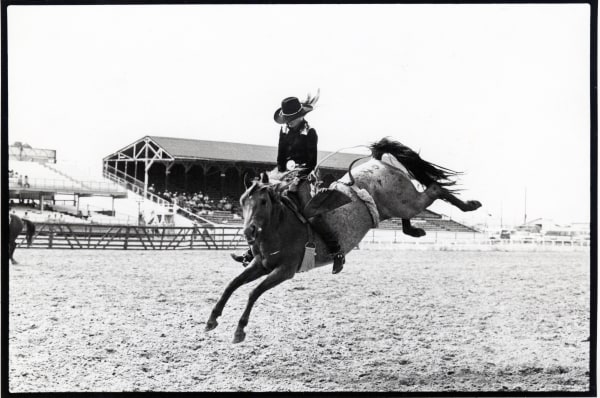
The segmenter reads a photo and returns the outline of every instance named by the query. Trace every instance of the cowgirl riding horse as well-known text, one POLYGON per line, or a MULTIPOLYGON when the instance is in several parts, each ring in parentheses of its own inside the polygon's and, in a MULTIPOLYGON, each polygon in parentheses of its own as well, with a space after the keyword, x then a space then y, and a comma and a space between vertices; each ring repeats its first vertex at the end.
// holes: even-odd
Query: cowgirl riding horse
MULTIPOLYGON (((317 150, 318 136, 316 130, 309 125, 304 116, 314 109, 314 104, 318 101, 319 93, 314 97, 309 96, 303 104, 295 97, 289 97, 282 100, 281 108, 277 109, 274 115, 275 122, 282 125, 279 136, 277 163, 277 171, 281 173, 299 167, 295 182, 291 184, 288 194, 300 206, 306 205, 303 195, 298 195, 298 186, 305 182, 317 163, 317 150)), ((311 226, 321 236, 333 258, 333 273, 337 274, 342 270, 345 262, 345 257, 337 238, 329 226, 319 214, 309 220, 311 226)), ((246 265, 251 262, 254 256, 250 248, 244 255, 231 254, 233 259, 246 265)))
MULTIPOLYGON (((302 208, 310 198, 306 198, 306 194, 298 194, 299 188, 306 180, 308 176, 314 176, 313 172, 317 163, 317 150, 318 136, 315 129, 310 126, 303 116, 313 110, 315 105, 319 98, 319 91, 315 97, 308 96, 305 102, 301 103, 296 97, 288 97, 283 100, 280 108, 275 111, 274 121, 283 126, 280 128, 276 171, 280 173, 300 167, 296 182, 292 184, 289 190, 297 203, 302 208)), ((333 257, 333 274, 339 273, 343 268, 345 257, 335 234, 324 220, 320 214, 309 220, 311 225, 324 241, 330 253, 333 257)), ((402 224, 403 232, 409 236, 420 237, 425 235, 425 230, 413 227, 408 218, 402 218, 402 224)), ((242 255, 231 254, 232 258, 245 266, 249 264, 255 256, 250 248, 242 255)), ((405 167, 394 158, 387 154, 383 154, 383 160, 393 166, 399 168, 408 173, 405 167)), ((409 150, 406 154, 405 162, 420 163, 421 159, 415 159, 415 153, 409 150)), ((346 203, 342 197, 342 204, 346 203)), ((442 168, 445 171, 451 171, 442 168)))

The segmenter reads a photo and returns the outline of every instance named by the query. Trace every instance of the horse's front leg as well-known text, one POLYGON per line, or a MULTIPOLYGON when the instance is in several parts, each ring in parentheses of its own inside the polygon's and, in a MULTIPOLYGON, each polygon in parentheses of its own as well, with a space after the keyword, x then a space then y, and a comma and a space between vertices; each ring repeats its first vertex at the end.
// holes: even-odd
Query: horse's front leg
POLYGON ((238 326, 235 332, 233 343, 238 343, 243 341, 246 335, 244 329, 248 323, 250 313, 255 302, 264 292, 293 277, 296 271, 296 268, 291 261, 292 266, 280 266, 274 269, 256 288, 251 291, 246 308, 239 321, 238 326))
POLYGON ((218 324, 217 319, 222 313, 224 307, 231 295, 236 289, 245 284, 253 281, 267 273, 267 272, 260 264, 261 256, 257 256, 253 260, 242 272, 242 273, 232 280, 228 285, 213 309, 209 318, 206 324, 205 331, 210 331, 217 327, 218 324))
POLYGON ((461 211, 465 212, 469 211, 473 211, 481 207, 482 205, 480 202, 475 200, 463 201, 458 198, 447 190, 442 188, 442 192, 440 196, 441 199, 446 201, 460 209, 461 211))
POLYGON ((14 252, 16 248, 16 242, 14 243, 9 243, 9 258, 11 261, 13 265, 18 264, 18 263, 13 257, 14 252))

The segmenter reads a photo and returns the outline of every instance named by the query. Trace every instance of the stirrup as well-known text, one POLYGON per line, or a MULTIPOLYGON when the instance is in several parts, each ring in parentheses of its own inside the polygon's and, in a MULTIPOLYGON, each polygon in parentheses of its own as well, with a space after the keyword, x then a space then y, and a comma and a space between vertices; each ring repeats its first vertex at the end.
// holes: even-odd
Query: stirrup
POLYGON ((345 256, 343 252, 344 251, 341 251, 334 254, 333 259, 334 260, 333 265, 332 274, 336 274, 342 271, 343 267, 345 263, 345 256))

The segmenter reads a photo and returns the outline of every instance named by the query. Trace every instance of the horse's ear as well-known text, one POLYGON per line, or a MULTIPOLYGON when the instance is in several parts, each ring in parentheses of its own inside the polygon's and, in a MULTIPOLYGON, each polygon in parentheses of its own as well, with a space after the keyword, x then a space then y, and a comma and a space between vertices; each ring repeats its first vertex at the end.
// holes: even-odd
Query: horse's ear
POLYGON ((269 178, 267 174, 268 173, 263 172, 262 174, 261 172, 261 182, 265 184, 269 183, 269 178))
POLYGON ((243 176, 243 181, 246 189, 248 189, 252 184, 252 180, 249 176, 249 174, 247 171, 243 176))

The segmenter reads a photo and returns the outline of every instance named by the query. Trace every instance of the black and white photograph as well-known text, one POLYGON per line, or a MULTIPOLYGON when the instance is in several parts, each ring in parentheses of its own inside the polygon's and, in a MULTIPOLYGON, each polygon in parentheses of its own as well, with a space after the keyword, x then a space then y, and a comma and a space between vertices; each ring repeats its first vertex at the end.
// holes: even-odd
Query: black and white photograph
POLYGON ((290 393, 507 394, 543 393, 576 396, 596 396, 597 182, 597 1, 576 3, 340 4, 243 4, 83 2, 2 1, 2 111, 3 239, 2 285, 3 393, 264 392, 290 393))

